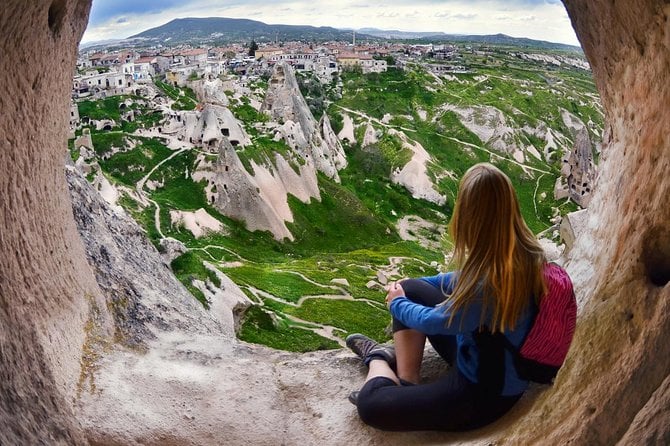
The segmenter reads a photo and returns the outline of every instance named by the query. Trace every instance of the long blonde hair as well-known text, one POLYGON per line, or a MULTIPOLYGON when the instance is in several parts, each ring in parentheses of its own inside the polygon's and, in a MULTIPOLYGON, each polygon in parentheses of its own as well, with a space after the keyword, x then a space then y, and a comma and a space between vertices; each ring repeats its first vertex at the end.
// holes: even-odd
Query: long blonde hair
POLYGON ((492 332, 514 329, 531 296, 539 300, 546 291, 542 270, 546 259, 543 249, 522 218, 516 194, 508 177, 496 167, 487 163, 481 163, 470 168, 462 178, 450 227, 450 231, 454 244, 454 254, 453 261, 459 269, 454 289, 449 298, 453 311, 449 324, 457 310, 466 311, 469 303, 480 294, 483 299, 480 324, 484 323, 485 315, 492 309, 492 319, 489 327, 492 332))

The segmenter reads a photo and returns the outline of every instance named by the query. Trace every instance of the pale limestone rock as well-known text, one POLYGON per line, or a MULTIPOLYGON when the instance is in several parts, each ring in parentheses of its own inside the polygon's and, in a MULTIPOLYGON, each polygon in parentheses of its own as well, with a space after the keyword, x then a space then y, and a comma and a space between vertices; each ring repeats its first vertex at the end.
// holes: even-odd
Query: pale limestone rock
POLYGON ((566 214, 562 219, 560 226, 560 235, 566 247, 565 249, 567 254, 571 250, 578 236, 586 230, 588 215, 588 211, 584 209, 572 213, 566 214))
POLYGON ((371 280, 366 283, 366 288, 370 289, 377 288, 383 288, 382 285, 377 282, 373 280, 371 280))
POLYGON ((343 285, 341 286, 349 287, 350 285, 347 279, 345 278, 334 278, 330 280, 330 283, 338 285, 343 285))
POLYGON ((332 137, 333 131, 327 118, 318 123, 312 115, 300 91, 292 68, 287 63, 278 63, 275 67, 271 78, 269 87, 261 110, 269 113, 273 119, 283 124, 279 128, 286 143, 293 149, 306 161, 313 164, 317 169, 336 181, 339 181, 338 170, 346 166, 346 158, 342 147, 338 139, 332 137))
POLYGON ((539 239, 540 244, 544 250, 548 261, 558 261, 563 253, 563 245, 560 246, 553 242, 552 240, 544 238, 539 239))
POLYGON ((187 252, 188 248, 184 244, 184 243, 176 239, 170 237, 166 237, 161 239, 159 243, 161 256, 165 264, 169 266, 174 259, 187 252))
POLYGON ((377 271, 376 276, 378 282, 382 285, 387 285, 388 283, 388 278, 384 272, 382 271, 377 271))
POLYGON ((222 80, 217 78, 213 80, 199 80, 188 83, 193 90, 201 103, 210 103, 227 107, 229 106, 229 99, 225 92, 224 84, 222 80))
MULTIPOLYGON (((213 181, 217 189, 213 205, 226 216, 245 222, 246 227, 251 231, 259 230, 264 231, 270 231, 278 241, 285 238, 293 241, 293 236, 286 226, 284 218, 290 213, 289 207, 279 200, 280 196, 267 197, 254 177, 247 172, 232 146, 224 139, 221 143, 213 181)), ((266 177, 261 176, 261 181, 266 177)))
POLYGON ((412 151, 413 155, 409 162, 401 168, 395 169, 390 176, 393 183, 403 185, 411 193, 414 198, 423 199, 441 205, 446 202, 446 197, 440 194, 436 189, 434 184, 427 171, 427 164, 431 159, 430 155, 419 142, 410 140, 404 133, 393 129, 388 129, 391 135, 399 137, 402 143, 403 147, 412 151))
POLYGON ((337 135, 339 140, 342 141, 347 140, 351 144, 356 144, 356 140, 354 132, 354 127, 355 129, 354 123, 351 117, 347 114, 342 113, 343 123, 343 127, 341 131, 337 135))
POLYGON ((463 125, 476 135, 483 143, 488 144, 494 149, 498 151, 512 154, 518 150, 515 140, 515 131, 508 124, 504 113, 500 110, 492 106, 458 107, 450 104, 446 104, 440 108, 446 111, 453 111, 458 115, 463 125))
POLYGON ((251 140, 241 124, 227 107, 211 103, 206 103, 201 111, 171 111, 166 113, 165 120, 160 129, 163 134, 174 136, 180 140, 192 144, 201 145, 215 153, 222 139, 227 139, 235 146, 247 146, 251 144, 251 140))
POLYGON ((362 147, 366 147, 377 143, 378 142, 377 133, 376 131, 370 122, 368 122, 365 131, 362 144, 362 147))
POLYGON ((194 212, 173 210, 170 210, 170 218, 172 226, 178 226, 183 225, 185 229, 191 232, 195 238, 200 238, 212 232, 220 232, 224 229, 222 223, 213 217, 204 209, 201 208, 194 212))

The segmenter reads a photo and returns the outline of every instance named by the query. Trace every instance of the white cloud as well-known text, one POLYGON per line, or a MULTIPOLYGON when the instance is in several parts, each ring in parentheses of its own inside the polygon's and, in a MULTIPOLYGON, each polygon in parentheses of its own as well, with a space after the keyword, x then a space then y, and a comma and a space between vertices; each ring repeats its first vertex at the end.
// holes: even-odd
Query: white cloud
POLYGON ((132 13, 121 11, 115 15, 112 7, 115 0, 94 0, 94 11, 97 3, 108 16, 96 15, 96 23, 88 28, 83 41, 88 41, 127 37, 152 27, 158 26, 176 18, 191 17, 215 17, 252 18, 266 23, 298 25, 329 26, 344 28, 374 27, 384 29, 397 29, 405 31, 431 31, 458 34, 488 34, 503 33, 511 35, 578 45, 577 40, 563 5, 555 0, 385 0, 380 4, 374 5, 355 0, 326 1, 320 0, 256 0, 242 1, 202 0, 185 0, 172 8, 142 13, 132 13))

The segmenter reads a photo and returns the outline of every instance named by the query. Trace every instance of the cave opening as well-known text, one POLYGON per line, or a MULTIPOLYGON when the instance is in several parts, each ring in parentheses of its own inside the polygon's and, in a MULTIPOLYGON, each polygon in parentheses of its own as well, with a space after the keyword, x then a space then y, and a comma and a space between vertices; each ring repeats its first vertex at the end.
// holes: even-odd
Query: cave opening
POLYGON ((666 227, 656 227, 650 229, 647 233, 643 241, 642 260, 647 278, 651 284, 657 287, 664 287, 670 280, 670 228, 666 227))

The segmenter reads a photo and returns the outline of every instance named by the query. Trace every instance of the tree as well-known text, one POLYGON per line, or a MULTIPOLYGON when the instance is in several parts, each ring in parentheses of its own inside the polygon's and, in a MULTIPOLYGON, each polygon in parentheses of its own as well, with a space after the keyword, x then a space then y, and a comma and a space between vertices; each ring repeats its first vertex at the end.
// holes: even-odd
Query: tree
POLYGON ((256 40, 253 40, 250 42, 248 55, 251 56, 255 56, 256 49, 257 50, 259 49, 258 44, 254 41, 256 40))

